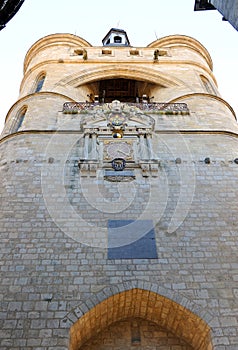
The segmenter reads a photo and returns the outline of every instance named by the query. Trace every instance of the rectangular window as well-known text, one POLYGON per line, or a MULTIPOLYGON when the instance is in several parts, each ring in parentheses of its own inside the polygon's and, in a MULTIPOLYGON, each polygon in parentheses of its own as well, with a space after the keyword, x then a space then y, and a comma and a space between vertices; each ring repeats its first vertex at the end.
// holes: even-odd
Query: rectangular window
POLYGON ((133 56, 138 56, 139 54, 139 50, 133 49, 134 50, 130 50, 130 55, 133 56))
POLYGON ((102 55, 112 55, 112 51, 110 50, 105 49, 103 50, 102 51, 102 55))

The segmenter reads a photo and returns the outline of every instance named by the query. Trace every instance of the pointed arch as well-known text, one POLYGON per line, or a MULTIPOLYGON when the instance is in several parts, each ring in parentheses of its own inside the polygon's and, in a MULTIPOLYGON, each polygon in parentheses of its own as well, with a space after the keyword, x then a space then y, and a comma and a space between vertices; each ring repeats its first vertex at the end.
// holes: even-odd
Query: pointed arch
POLYGON ((200 73, 200 78, 204 88, 207 93, 217 95, 217 94, 214 88, 209 80, 205 75, 201 74, 200 73))
POLYGON ((152 322, 174 334, 174 335, 188 344, 195 350, 211 350, 212 346, 210 328, 207 322, 210 322, 213 317, 209 313, 195 305, 185 298, 163 288, 159 287, 154 284, 137 282, 133 283, 128 282, 123 285, 112 286, 106 288, 85 303, 79 306, 74 309, 74 316, 71 314, 67 316, 69 320, 74 319, 74 323, 70 329, 70 350, 77 350, 94 336, 98 334, 111 325, 119 321, 128 319, 139 318, 152 322), (78 319, 75 322, 75 315, 78 319), (163 294, 167 294, 171 297, 166 296, 163 294), (191 310, 193 307, 196 312, 191 310), (178 298, 174 301, 172 298, 178 298))
POLYGON ((23 107, 22 106, 18 112, 17 111, 16 117, 13 123, 13 125, 11 129, 11 133, 14 133, 18 131, 22 125, 25 118, 25 117, 27 110, 28 107, 25 104, 23 107))
POLYGON ((41 72, 37 77, 35 83, 34 92, 36 93, 41 91, 45 81, 46 75, 46 73, 45 72, 41 72))

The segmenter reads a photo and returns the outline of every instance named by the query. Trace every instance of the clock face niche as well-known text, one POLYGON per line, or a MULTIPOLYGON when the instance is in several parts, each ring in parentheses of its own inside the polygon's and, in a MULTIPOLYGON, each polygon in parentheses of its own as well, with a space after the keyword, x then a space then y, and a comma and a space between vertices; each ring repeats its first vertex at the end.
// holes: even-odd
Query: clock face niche
POLYGON ((114 141, 105 141, 104 144, 104 155, 105 159, 112 160, 116 158, 121 158, 127 160, 133 159, 132 158, 132 146, 130 142, 120 140, 114 141))

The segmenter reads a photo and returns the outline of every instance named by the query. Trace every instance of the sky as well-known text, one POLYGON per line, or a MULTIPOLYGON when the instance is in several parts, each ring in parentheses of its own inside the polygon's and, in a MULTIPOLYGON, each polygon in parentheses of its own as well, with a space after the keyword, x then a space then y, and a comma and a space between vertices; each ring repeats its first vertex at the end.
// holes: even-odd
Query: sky
POLYGON ((194 6, 195 0, 151 0, 147 2, 140 0, 121 0, 116 2, 105 0, 96 1, 64 0, 25 0, 19 11, 0 33, 0 75, 1 79, 0 90, 0 130, 2 130, 6 115, 11 106, 17 101, 21 82, 23 75, 23 62, 28 49, 38 40, 47 35, 57 33, 69 33, 78 35, 94 46, 101 46, 103 38, 112 27, 120 28, 126 31, 132 46, 144 47, 155 40, 170 35, 178 34, 191 36, 203 44, 212 57, 214 69, 213 69, 221 96, 232 106, 238 116, 237 82, 238 78, 238 33, 228 22, 222 21, 222 15, 217 11, 208 11, 194 12, 194 6))

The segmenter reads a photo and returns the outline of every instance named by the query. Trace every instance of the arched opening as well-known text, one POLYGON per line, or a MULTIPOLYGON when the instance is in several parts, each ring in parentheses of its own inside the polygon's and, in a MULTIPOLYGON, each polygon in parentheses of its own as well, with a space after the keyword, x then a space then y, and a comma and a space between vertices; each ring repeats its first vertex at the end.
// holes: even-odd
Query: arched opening
POLYGON ((23 123, 27 110, 27 106, 23 106, 18 112, 16 116, 16 118, 14 124, 12 128, 12 133, 14 133, 18 131, 21 127, 23 123))
POLYGON ((114 323, 102 331, 96 336, 91 339, 80 348, 80 350, 118 349, 128 350, 136 348, 150 350, 169 350, 173 349, 180 350, 192 350, 193 348, 184 341, 162 327, 158 326, 156 323, 140 318, 131 318, 120 321, 114 323))
POLYGON ((46 74, 45 73, 41 73, 37 79, 36 82, 35 87, 35 91, 33 92, 37 92, 36 93, 41 91, 46 77, 46 74))
POLYGON ((210 82, 205 76, 201 75, 200 76, 200 77, 206 92, 210 94, 215 94, 216 96, 216 93, 211 83, 210 82))
POLYGON ((175 344, 177 350, 211 350, 212 346, 210 335, 210 329, 206 322, 186 308, 168 298, 151 291, 135 288, 114 295, 106 299, 91 309, 78 320, 70 329, 70 350, 93 350, 97 348, 102 350, 111 349, 130 349, 139 343, 140 349, 160 349, 159 346, 163 343, 163 350, 171 350, 171 342, 175 344), (109 347, 106 345, 110 343, 109 347))
POLYGON ((115 36, 114 39, 114 43, 122 43, 122 38, 119 36, 115 36))
POLYGON ((132 103, 137 103, 142 102, 143 95, 146 95, 148 98, 148 102, 152 102, 152 98, 151 94, 153 89, 156 85, 153 83, 138 80, 122 78, 110 78, 96 81, 92 83, 87 84, 87 89, 91 92, 87 95, 90 99, 90 103, 95 101, 95 95, 99 102, 104 103, 110 103, 114 100, 120 100, 121 102, 132 103))
POLYGON ((118 81, 119 86, 126 82, 128 85, 124 91, 126 91, 130 93, 133 85, 133 80, 135 83, 135 87, 131 95, 134 104, 136 101, 137 91, 142 103, 142 96, 145 95, 149 98, 149 102, 161 102, 158 98, 161 94, 165 95, 165 89, 172 89, 178 86, 183 86, 184 82, 176 78, 176 79, 168 73, 164 74, 161 73, 155 74, 154 70, 148 67, 146 70, 142 67, 132 67, 128 64, 122 65, 118 63, 118 64, 98 68, 98 67, 87 68, 80 73, 82 74, 75 73, 62 79, 57 82, 57 86, 69 86, 79 90, 79 94, 81 101, 94 102, 96 96, 98 102, 103 102, 101 99, 105 93, 105 102, 107 103, 117 99, 124 103, 125 96, 120 98, 116 97, 122 89, 117 91, 109 86, 115 83, 112 81, 118 81), (107 95, 107 90, 111 89, 116 93, 111 95, 110 101, 107 95), (104 88, 105 84, 108 88, 104 88))

